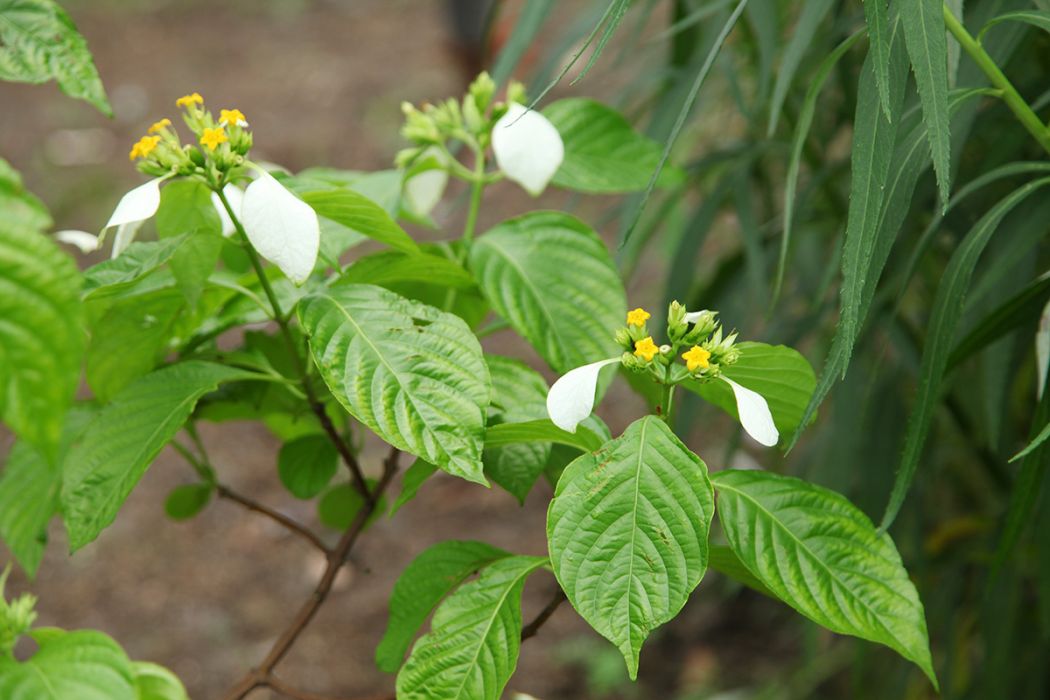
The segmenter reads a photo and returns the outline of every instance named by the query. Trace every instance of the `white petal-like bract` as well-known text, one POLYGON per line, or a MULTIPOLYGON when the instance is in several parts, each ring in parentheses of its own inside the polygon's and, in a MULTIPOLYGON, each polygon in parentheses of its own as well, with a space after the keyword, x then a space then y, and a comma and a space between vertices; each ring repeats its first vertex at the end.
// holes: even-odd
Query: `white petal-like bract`
POLYGON ((99 241, 98 236, 84 231, 76 230, 63 230, 55 233, 54 237, 57 241, 77 247, 82 253, 89 253, 99 249, 99 241))
POLYGON ((313 209, 289 191, 267 172, 261 171, 258 178, 246 188, 241 208, 242 223, 251 244, 260 255, 277 266, 294 283, 301 284, 308 278, 315 265, 319 249, 320 235, 318 218, 313 209))
POLYGON ((685 322, 690 323, 695 323, 701 319, 705 315, 709 313, 707 309, 693 312, 687 312, 684 317, 685 322))
POLYGON ((725 376, 721 377, 733 390, 737 405, 739 419, 744 429, 751 437, 764 446, 775 446, 779 439, 779 433, 773 421, 766 399, 756 392, 740 385, 725 376))
POLYGON ((143 224, 145 220, 139 220, 122 224, 118 226, 114 237, 111 258, 115 258, 121 254, 134 240, 143 224))
MULTIPOLYGON (((214 207, 220 219, 222 226, 222 235, 225 237, 230 237, 236 232, 236 228, 226 209, 218 195, 213 192, 211 198, 214 207)), ((244 191, 232 183, 228 183, 222 190, 233 211, 236 216, 240 217, 243 203, 244 191)))
MULTIPOLYGON (((441 167, 433 167, 411 176, 405 181, 404 192, 406 203, 413 213, 422 216, 428 216, 433 209, 440 201, 446 188, 449 177, 448 171, 441 167)), ((445 155, 435 147, 430 147, 420 157, 421 161, 433 160, 444 165, 445 155)))
POLYGON ((578 424, 588 417, 593 410, 598 379, 600 370, 607 365, 619 362, 621 358, 617 357, 592 363, 573 369, 558 379, 550 389, 546 401, 547 411, 552 422, 560 428, 569 432, 575 432, 578 424))
POLYGON ((171 176, 163 176, 149 181, 127 192, 121 199, 103 230, 124 225, 147 220, 155 214, 160 205, 160 183, 171 176))
POLYGON ((518 183, 531 194, 535 196, 543 191, 562 163, 564 155, 564 146, 559 132, 545 116, 520 104, 510 103, 506 114, 497 121, 492 130, 492 146, 498 166, 510 180, 518 183))

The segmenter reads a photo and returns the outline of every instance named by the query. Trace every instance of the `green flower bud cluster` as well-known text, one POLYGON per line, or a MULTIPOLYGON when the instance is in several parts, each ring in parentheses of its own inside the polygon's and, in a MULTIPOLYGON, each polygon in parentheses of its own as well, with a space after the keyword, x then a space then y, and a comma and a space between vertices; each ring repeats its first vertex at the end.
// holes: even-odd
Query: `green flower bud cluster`
POLYGON ((28 593, 8 602, 4 594, 4 590, 7 578, 10 572, 10 564, 0 576, 0 659, 10 656, 19 637, 29 631, 36 618, 35 606, 36 598, 28 593))

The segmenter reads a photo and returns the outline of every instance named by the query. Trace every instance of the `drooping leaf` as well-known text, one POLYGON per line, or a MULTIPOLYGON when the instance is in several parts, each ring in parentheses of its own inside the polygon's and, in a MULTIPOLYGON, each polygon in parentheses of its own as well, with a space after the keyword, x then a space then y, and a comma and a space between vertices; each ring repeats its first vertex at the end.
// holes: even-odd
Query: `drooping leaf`
POLYGON ((389 515, 393 516, 400 508, 415 498, 424 482, 438 471, 437 467, 422 459, 417 458, 407 470, 402 478, 402 489, 392 506, 389 515))
POLYGON ((892 33, 888 16, 889 10, 887 0, 863 0, 863 4, 872 58, 872 65, 880 101, 885 117, 889 120, 893 119, 892 106, 890 95, 890 50, 892 33))
POLYGON ((556 212, 534 212, 499 224, 477 240, 471 248, 471 267, 487 300, 537 351, 555 371, 564 372, 586 363, 620 354, 612 338, 613 329, 622 324, 626 311, 626 295, 614 264, 603 242, 588 226, 567 214, 556 212))
POLYGON ((161 202, 155 217, 158 238, 162 240, 184 237, 184 241, 173 252, 169 264, 181 290, 191 305, 196 303, 207 280, 217 264, 223 243, 222 222, 213 203, 211 190, 203 183, 195 180, 176 180, 166 185, 161 192, 161 202))
POLYGON ((1044 10, 1020 10, 1018 11, 1008 12, 989 20, 981 30, 978 37, 978 41, 982 40, 989 29, 1003 22, 1018 22, 1025 23, 1044 30, 1050 33, 1050 11, 1044 10))
POLYGON ((134 684, 137 695, 136 700, 189 700, 186 690, 179 679, 169 670, 156 664, 140 661, 131 663, 134 684))
POLYGON ((170 260, 186 239, 181 236, 160 241, 140 242, 133 242, 117 257, 97 264, 85 271, 83 294, 84 300, 94 300, 117 296, 170 260))
POLYGON ((673 618, 699 583, 707 567, 709 529, 714 507, 712 490, 705 464, 684 446, 661 419, 649 415, 631 424, 623 435, 605 444, 597 453, 580 456, 562 474, 548 512, 547 531, 553 569, 571 604, 594 629, 614 643, 624 656, 631 678, 636 678, 641 645, 652 630, 673 618))
POLYGON ((164 503, 165 513, 172 519, 178 521, 191 519, 201 512, 209 503, 214 489, 211 484, 198 483, 178 486, 170 492, 164 503))
MULTIPOLYGON (((644 190, 660 159, 660 144, 635 131, 620 113, 596 101, 584 98, 568 98, 550 104, 541 111, 558 130, 564 143, 564 159, 553 179, 553 184, 570 189, 590 193, 620 193, 644 190)), ((663 185, 682 178, 681 170, 669 167, 662 174, 663 185)))
POLYGON ((397 697, 401 700, 427 700, 438 697, 448 700, 498 700, 517 663, 522 623, 520 604, 522 588, 529 574, 546 564, 547 560, 541 557, 513 556, 499 559, 487 565, 476 580, 464 584, 444 601, 435 612, 430 631, 419 639, 397 677, 397 697))
POLYGON ((38 628, 29 633, 38 645, 37 651, 23 663, 11 656, 0 659, 0 696, 6 700, 124 700, 138 700, 133 684, 133 675, 131 665, 124 651, 109 636, 93 630, 65 631, 53 628, 38 628))
POLYGON ((896 475, 892 492, 880 525, 883 530, 890 526, 903 503, 915 474, 937 402, 954 337, 962 312, 971 277, 983 250, 1004 217, 1018 204, 1038 189, 1050 184, 1050 179, 1045 177, 1026 184, 1002 199, 978 221, 955 250, 939 282, 929 322, 919 375, 920 379, 915 403, 910 416, 901 461, 896 475))
POLYGON ((84 439, 71 449, 66 459, 61 497, 62 513, 69 537, 71 551, 75 551, 94 540, 115 518, 124 501, 160 451, 174 436, 190 415, 198 399, 224 382, 251 378, 253 374, 225 366, 198 361, 187 361, 159 369, 138 379, 118 393, 110 403, 100 411, 86 429, 84 439))
POLYGON ((315 210, 319 216, 333 221, 379 242, 407 253, 419 253, 419 248, 409 235, 398 225, 384 209, 367 197, 349 188, 334 188, 322 190, 304 191, 300 197, 315 210))
POLYGON ((311 499, 320 493, 328 484, 337 471, 339 456, 335 447, 327 436, 312 433, 296 439, 283 445, 278 454, 278 472, 281 482, 294 497, 302 499, 311 499))
POLYGON ((0 80, 41 83, 54 79, 65 93, 72 97, 86 100, 105 115, 112 116, 112 111, 86 42, 64 10, 53 0, 0 0, 0 80))
POLYGON ((943 13, 943 0, 913 0, 901 3, 898 7, 905 41, 913 72, 915 76, 932 156, 933 167, 937 178, 942 205, 947 205, 950 189, 950 131, 948 97, 948 76, 946 31, 943 13))
POLYGON ((459 477, 485 484, 481 461, 485 414, 490 399, 490 381, 478 341, 461 318, 372 285, 340 285, 303 299, 298 306, 299 321, 308 335, 313 358, 330 390, 346 410, 392 445, 424 459, 459 477))
POLYGON ((478 570, 497 560, 511 556, 506 552, 482 542, 451 540, 433 545, 416 557, 404 570, 394 585, 389 604, 389 619, 385 633, 375 653, 376 667, 388 673, 395 673, 400 666, 413 639, 427 618, 442 599, 478 570))
POLYGON ((0 209, 4 214, 5 223, 8 228, 41 232, 51 227, 52 219, 43 203, 23 186, 20 174, 4 159, 0 157, 0 209))
POLYGON ((0 400, 0 417, 21 438, 43 449, 46 455, 53 453, 61 434, 63 419, 77 387, 84 344, 82 324, 83 312, 79 299, 81 278, 74 261, 45 236, 29 230, 9 228, 0 221, 0 358, 6 365, 3 381, 4 396, 0 400))
POLYGON ((933 671, 923 606, 892 541, 885 533, 880 535, 862 512, 837 493, 794 478, 756 470, 725 470, 711 476, 718 495, 719 520, 731 547, 747 568, 777 597, 807 617, 833 631, 884 644, 917 664, 936 686, 937 681, 933 671))

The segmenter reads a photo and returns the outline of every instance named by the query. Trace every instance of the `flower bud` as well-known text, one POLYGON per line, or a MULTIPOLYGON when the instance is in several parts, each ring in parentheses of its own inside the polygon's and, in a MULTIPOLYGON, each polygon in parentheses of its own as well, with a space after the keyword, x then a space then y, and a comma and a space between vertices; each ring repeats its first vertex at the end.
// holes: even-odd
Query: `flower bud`
POLYGON ((621 327, 616 330, 614 334, 614 339, 617 344, 629 350, 633 348, 634 341, 626 327, 621 327))
POLYGON ((685 307, 676 301, 672 301, 669 306, 668 312, 667 323, 668 337, 673 341, 678 341, 684 336, 688 329, 688 325, 685 320, 686 311, 685 307))

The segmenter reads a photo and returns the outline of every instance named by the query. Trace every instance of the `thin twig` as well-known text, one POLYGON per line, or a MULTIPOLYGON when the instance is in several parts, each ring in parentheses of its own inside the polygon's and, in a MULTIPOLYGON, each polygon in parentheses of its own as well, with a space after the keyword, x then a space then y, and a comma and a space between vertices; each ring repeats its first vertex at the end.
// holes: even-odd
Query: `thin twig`
POLYGON ((225 696, 226 700, 241 700, 258 687, 273 687, 273 670, 284 657, 313 618, 329 594, 337 574, 372 514, 379 497, 389 485, 396 473, 399 454, 393 447, 383 466, 383 473, 373 492, 376 499, 365 503, 335 548, 329 552, 326 568, 313 593, 303 604, 295 617, 273 645, 261 664, 240 680, 225 696))
POLYGON ((523 641, 536 635, 542 625, 544 625, 562 603, 567 599, 563 590, 559 586, 550 601, 531 622, 524 626, 521 633, 521 640, 523 641))
POLYGON ((272 508, 241 494, 222 484, 218 484, 215 489, 220 497, 236 503, 251 511, 269 518, 293 533, 303 538, 327 556, 332 552, 323 542, 318 535, 305 526, 272 508))

